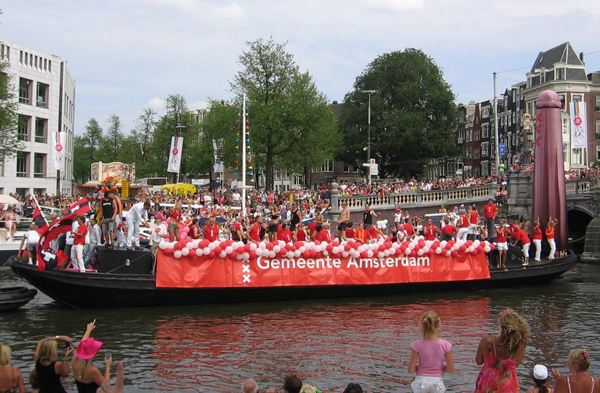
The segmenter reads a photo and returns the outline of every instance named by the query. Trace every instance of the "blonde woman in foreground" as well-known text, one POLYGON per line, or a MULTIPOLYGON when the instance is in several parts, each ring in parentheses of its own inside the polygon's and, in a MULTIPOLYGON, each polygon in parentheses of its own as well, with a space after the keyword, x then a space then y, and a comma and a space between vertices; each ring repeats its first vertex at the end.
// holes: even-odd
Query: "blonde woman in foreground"
POLYGON ((416 373, 415 381, 410 385, 415 393, 442 393, 447 391, 443 381, 443 376, 445 372, 450 373, 454 373, 454 367, 452 353, 452 344, 445 340, 438 337, 438 332, 441 326, 441 321, 438 315, 433 311, 426 311, 421 318, 421 327, 423 338, 413 342, 411 346, 412 352, 408 367, 408 373, 416 373))
POLYGON ((598 377, 592 376, 589 373, 590 364, 591 365, 588 352, 583 349, 575 349, 570 352, 569 359, 567 363, 571 374, 567 376, 562 376, 556 368, 551 369, 556 381, 556 386, 553 393, 596 393, 600 392, 600 383, 598 377))

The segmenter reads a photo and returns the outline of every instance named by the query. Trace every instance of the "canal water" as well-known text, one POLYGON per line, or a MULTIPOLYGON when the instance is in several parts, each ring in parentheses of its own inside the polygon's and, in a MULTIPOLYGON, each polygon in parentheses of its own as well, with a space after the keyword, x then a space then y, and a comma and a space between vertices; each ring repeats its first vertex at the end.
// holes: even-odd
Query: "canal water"
MULTIPOLYGON (((13 364, 27 371, 32 365, 35 346, 39 338, 60 334, 80 338, 88 322, 98 320, 93 336, 105 343, 100 353, 111 352, 114 359, 125 362, 126 392, 168 391, 189 392, 238 392, 245 377, 254 377, 262 388, 274 387, 280 389, 284 375, 295 372, 306 382, 317 386, 325 392, 341 392, 349 382, 359 382, 367 392, 409 392, 413 377, 407 371, 411 342, 419 337, 419 319, 423 312, 434 309, 440 316, 443 324, 441 335, 453 344, 456 373, 445 377, 449 392, 473 391, 478 369, 474 361, 477 345, 482 335, 497 333, 496 315, 507 306, 525 315, 533 333, 519 375, 522 387, 531 387, 530 371, 534 364, 541 363, 558 368, 565 374, 568 351, 582 346, 590 351, 593 374, 600 374, 600 291, 600 266, 581 265, 550 285, 510 289, 406 295, 390 297, 255 304, 221 305, 174 308, 96 310, 72 310, 58 307, 42 293, 18 312, 0 314, 0 342, 9 344, 12 349, 13 364)), ((9 271, 0 271, 1 286, 22 285, 22 281, 9 271)), ((77 391, 70 377, 65 383, 68 390, 77 391)), ((98 358, 94 363, 103 371, 103 362, 98 358)))

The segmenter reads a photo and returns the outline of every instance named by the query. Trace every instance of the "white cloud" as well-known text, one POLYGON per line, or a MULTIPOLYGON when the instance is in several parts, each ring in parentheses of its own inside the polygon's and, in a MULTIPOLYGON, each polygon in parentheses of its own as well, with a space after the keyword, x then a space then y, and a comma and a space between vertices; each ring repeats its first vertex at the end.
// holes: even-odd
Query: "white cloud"
POLYGON ((148 99, 147 105, 148 107, 157 111, 159 110, 163 110, 165 106, 165 100, 158 97, 154 97, 149 100, 148 99))

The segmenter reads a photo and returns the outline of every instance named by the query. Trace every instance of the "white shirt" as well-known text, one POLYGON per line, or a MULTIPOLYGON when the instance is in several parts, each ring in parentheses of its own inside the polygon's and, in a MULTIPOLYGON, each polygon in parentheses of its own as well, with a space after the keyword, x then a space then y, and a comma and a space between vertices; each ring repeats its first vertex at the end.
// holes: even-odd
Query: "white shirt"
POLYGON ((27 245, 28 247, 32 247, 36 246, 39 241, 40 237, 39 233, 35 230, 28 230, 24 235, 24 236, 27 240, 27 245))
POLYGON ((155 223, 151 223, 151 228, 152 240, 154 243, 158 243, 164 239, 168 234, 168 231, 166 226, 161 223, 160 225, 156 225, 155 223))
POLYGON ((101 229, 98 224, 97 224, 92 227, 92 228, 90 232, 90 243, 102 244, 101 243, 102 233, 101 229))
POLYGON ((132 215, 133 220, 141 222, 144 222, 148 220, 147 212, 144 208, 144 202, 141 202, 134 204, 128 212, 128 216, 132 215))
POLYGON ((73 221, 72 226, 72 228, 70 232, 67 232, 66 236, 66 245, 73 245, 74 243, 74 238, 72 235, 72 233, 76 233, 79 226, 79 222, 77 221, 73 221))

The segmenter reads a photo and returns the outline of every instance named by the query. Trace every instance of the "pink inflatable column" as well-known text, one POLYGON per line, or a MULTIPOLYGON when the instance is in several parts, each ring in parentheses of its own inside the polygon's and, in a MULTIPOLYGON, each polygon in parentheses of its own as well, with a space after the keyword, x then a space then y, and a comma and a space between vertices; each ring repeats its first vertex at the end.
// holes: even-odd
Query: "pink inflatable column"
MULTIPOLYGON (((568 249, 567 203, 565 183, 562 136, 561 110, 562 106, 559 96, 553 91, 547 90, 540 94, 536 105, 537 109, 536 118, 537 122, 534 135, 535 151, 532 210, 531 223, 539 217, 542 231, 545 230, 549 217, 558 219, 558 224, 555 228, 555 239, 558 251, 568 249)), ((548 244, 544 240, 545 248, 548 244)))

